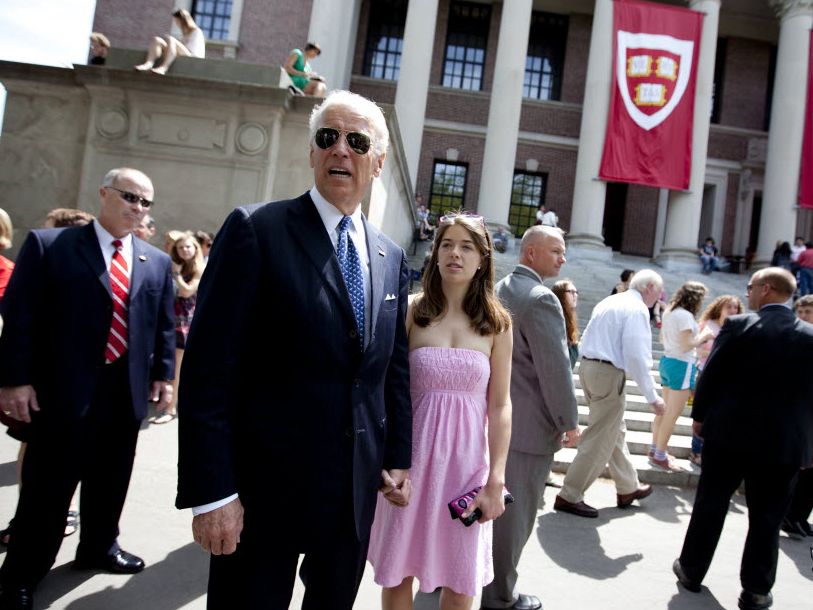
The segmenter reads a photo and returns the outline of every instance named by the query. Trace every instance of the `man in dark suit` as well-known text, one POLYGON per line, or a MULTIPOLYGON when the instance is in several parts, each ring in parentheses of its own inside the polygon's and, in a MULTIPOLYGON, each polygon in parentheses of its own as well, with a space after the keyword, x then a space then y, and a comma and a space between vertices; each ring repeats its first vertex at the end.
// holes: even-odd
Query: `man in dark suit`
POLYGON ((0 606, 3 610, 32 607, 31 593, 53 564, 62 539, 66 512, 78 481, 82 481, 81 500, 82 526, 74 567, 133 573, 143 569, 144 561, 117 546, 118 524, 129 483, 140 422, 146 416, 148 399, 168 404, 171 398, 174 369, 174 341, 173 296, 170 258, 132 235, 153 199, 151 179, 137 170, 122 168, 109 171, 100 187, 101 207, 97 219, 87 226, 32 231, 20 251, 15 270, 2 303, 2 315, 6 323, 0 342, 0 405, 7 416, 31 424, 30 437, 23 465, 21 492, 6 560, 0 571, 0 606))
POLYGON ((710 564, 719 539, 732 495, 744 480, 749 514, 749 528, 742 559, 740 578, 743 589, 739 599, 739 609, 760 610, 772 606, 771 590, 776 576, 779 529, 789 504, 799 468, 813 465, 813 379, 808 370, 809 354, 813 353, 813 327, 797 319, 786 304, 796 290, 796 281, 790 273, 780 268, 773 267, 758 271, 752 276, 747 293, 749 308, 757 312, 729 317, 717 338, 697 386, 692 414, 696 435, 704 437, 703 466, 691 518, 680 557, 674 562, 673 570, 686 589, 697 592, 710 564), (758 383, 748 383, 745 379, 757 379, 758 383))
POLYGON ((208 608, 287 608, 292 594, 298 555, 304 553, 307 582, 303 608, 351 609, 363 572, 378 488, 382 488, 394 502, 403 502, 411 456, 411 411, 405 319, 408 289, 408 266, 403 250, 367 222, 359 207, 367 186, 382 170, 389 133, 381 110, 369 100, 347 92, 333 92, 310 116, 310 162, 316 187, 296 199, 241 207, 230 214, 216 238, 200 288, 181 375, 178 508, 193 507, 193 538, 211 553, 208 608))

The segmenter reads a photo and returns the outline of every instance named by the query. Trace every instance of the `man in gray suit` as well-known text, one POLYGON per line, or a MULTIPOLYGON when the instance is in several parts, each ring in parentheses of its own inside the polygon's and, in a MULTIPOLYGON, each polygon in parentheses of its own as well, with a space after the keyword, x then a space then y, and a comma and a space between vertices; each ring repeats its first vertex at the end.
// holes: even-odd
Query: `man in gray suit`
POLYGON ((546 279, 557 277, 565 259, 565 246, 562 229, 539 225, 529 228, 521 242, 520 262, 514 271, 496 285, 494 290, 513 316, 514 345, 512 358, 511 397, 513 407, 511 443, 506 466, 506 486, 515 496, 515 505, 494 522, 493 545, 494 581, 483 589, 482 609, 539 610, 542 606, 539 598, 516 592, 517 567, 523 548, 531 534, 555 452, 563 446, 572 447, 578 443, 579 435, 577 405, 568 352, 564 318, 558 298, 541 283, 546 279))

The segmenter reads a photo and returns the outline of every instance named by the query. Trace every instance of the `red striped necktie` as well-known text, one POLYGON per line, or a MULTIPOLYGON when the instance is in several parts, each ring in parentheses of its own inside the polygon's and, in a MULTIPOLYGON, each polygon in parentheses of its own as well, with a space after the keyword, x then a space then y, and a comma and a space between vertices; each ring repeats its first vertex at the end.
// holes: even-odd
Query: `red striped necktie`
POLYGON ((110 269, 110 281, 113 297, 113 315, 105 353, 105 358, 107 363, 113 362, 126 352, 128 345, 128 320, 129 280, 128 267, 124 257, 121 252, 122 246, 121 240, 114 240, 112 243, 116 250, 113 256, 110 269))

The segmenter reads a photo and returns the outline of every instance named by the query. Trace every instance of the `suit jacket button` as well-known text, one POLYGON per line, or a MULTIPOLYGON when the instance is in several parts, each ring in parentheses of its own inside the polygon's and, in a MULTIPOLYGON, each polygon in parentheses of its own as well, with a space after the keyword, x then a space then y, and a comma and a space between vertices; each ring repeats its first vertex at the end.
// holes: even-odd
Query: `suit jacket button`
POLYGON ((350 338, 355 339, 358 337, 358 334, 356 330, 354 329, 352 330, 351 330, 349 334, 350 338))
POLYGON ((354 434, 354 430, 352 426, 346 428, 345 433, 347 437, 352 437, 354 434))
POLYGON ((362 382, 358 379, 356 379, 353 384, 356 388, 360 387, 361 383, 362 382))

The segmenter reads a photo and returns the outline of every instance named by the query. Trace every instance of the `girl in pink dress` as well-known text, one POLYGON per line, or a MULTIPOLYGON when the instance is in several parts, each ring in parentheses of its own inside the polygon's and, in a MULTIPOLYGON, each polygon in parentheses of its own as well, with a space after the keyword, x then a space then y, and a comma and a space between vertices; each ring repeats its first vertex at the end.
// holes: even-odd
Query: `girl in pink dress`
POLYGON ((440 610, 469 609, 479 590, 493 579, 491 547, 492 521, 505 511, 503 492, 505 463, 510 439, 511 413, 509 391, 512 345, 511 318, 494 294, 493 244, 481 216, 457 214, 442 218, 434 241, 435 245, 424 278, 424 291, 411 300, 406 318, 410 352, 411 393, 413 408, 413 440, 410 484, 379 497, 368 555, 375 570, 375 581, 383 586, 382 607, 386 610, 412 609, 414 577, 418 579, 421 591, 430 592, 441 586, 440 610), (484 486, 462 517, 479 508, 483 516, 469 528, 451 517, 448 502, 479 486, 484 486))

